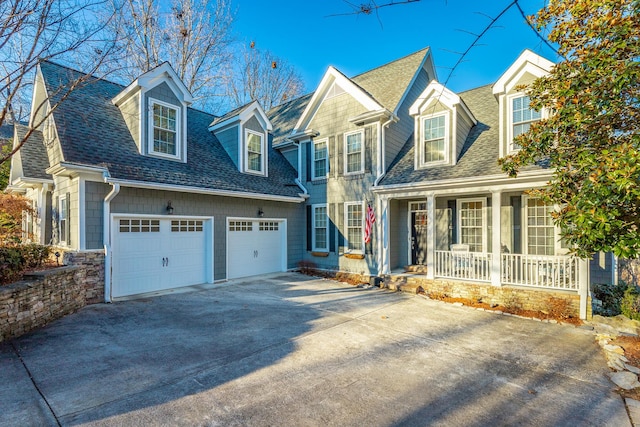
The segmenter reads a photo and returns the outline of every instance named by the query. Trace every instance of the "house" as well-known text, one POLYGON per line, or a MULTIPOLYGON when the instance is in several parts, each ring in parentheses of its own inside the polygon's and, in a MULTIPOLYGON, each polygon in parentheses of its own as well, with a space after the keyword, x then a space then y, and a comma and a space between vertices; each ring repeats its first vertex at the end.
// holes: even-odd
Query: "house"
MULTIPOLYGON (((518 148, 512 138, 547 113, 533 111, 518 87, 548 72, 554 64, 530 51, 525 51, 494 84, 456 94, 438 81, 430 49, 426 48, 351 78, 330 66, 314 92, 266 111, 255 101, 218 117, 191 107, 191 96, 168 63, 162 64, 125 87, 97 78, 70 94, 31 137, 12 162, 11 190, 25 193, 38 207, 34 226, 39 242, 54 244, 80 263, 90 253, 104 272, 101 291, 105 299, 290 269, 302 262, 321 268, 366 276, 389 277, 411 264, 429 281, 455 281, 464 285, 566 292, 579 297, 584 315, 588 296, 588 281, 612 282, 615 274, 615 258, 599 253, 590 263, 570 257, 549 216, 551 208, 526 192, 546 185, 552 173, 543 163, 527 168, 515 179, 506 177, 496 160, 518 148), (365 244, 365 216, 371 209, 377 218, 365 244)), ((44 61, 38 68, 34 89, 34 105, 50 99, 55 102, 61 85, 73 80, 79 72, 44 61)))

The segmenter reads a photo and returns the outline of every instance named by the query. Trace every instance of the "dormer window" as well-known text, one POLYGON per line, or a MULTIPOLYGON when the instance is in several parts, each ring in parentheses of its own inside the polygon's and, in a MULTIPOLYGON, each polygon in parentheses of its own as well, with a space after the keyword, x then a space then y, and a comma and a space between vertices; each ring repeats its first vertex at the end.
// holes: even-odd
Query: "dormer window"
POLYGON ((364 131, 357 131, 355 132, 345 134, 344 140, 345 148, 345 168, 346 174, 355 174, 364 172, 364 151, 363 147, 364 131))
POLYGON ((245 156, 246 168, 247 172, 250 172, 262 174, 264 170, 263 165, 263 160, 265 148, 264 145, 264 135, 247 129, 245 132, 246 149, 245 156))
POLYGON ((530 128, 531 124, 541 119, 541 113, 530 108, 530 99, 527 95, 518 94, 510 98, 510 106, 511 112, 510 116, 511 120, 510 129, 511 133, 509 137, 510 144, 508 149, 512 151, 518 150, 522 147, 512 141, 519 135, 527 132, 530 128))
POLYGON ((446 114, 423 118, 423 129, 422 152, 423 157, 422 160, 422 164, 444 162, 446 159, 446 151, 448 133, 447 130, 448 115, 446 114))
POLYGON ((149 153, 166 157, 175 158, 179 158, 180 148, 179 146, 181 138, 178 137, 180 130, 180 117, 179 110, 176 106, 153 99, 149 99, 151 116, 149 134, 150 138, 149 145, 149 153))

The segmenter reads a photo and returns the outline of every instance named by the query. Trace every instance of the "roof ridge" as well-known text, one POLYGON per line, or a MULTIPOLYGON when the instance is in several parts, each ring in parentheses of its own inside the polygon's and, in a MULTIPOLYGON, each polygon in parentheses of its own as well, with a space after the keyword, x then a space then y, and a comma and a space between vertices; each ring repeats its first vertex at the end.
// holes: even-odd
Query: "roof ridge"
POLYGON ((124 88, 128 87, 107 78, 98 76, 94 73, 88 74, 75 68, 65 65, 46 59, 41 59, 40 62, 49 64, 61 68, 72 71, 85 76, 89 75, 88 76, 97 80, 124 88))
POLYGON ((356 75, 351 77, 350 79, 354 79, 358 77, 362 76, 371 72, 387 66, 405 59, 409 57, 413 56, 423 51, 427 51, 431 48, 427 46, 423 48, 399 58, 393 60, 386 63, 373 68, 356 75))

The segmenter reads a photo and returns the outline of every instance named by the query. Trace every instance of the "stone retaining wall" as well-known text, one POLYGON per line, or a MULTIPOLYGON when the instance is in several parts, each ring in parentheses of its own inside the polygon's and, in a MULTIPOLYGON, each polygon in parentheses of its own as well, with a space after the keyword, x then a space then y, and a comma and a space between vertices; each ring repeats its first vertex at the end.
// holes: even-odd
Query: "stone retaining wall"
POLYGON ((17 337, 59 318, 76 311, 86 305, 86 296, 87 292, 83 282, 86 272, 84 268, 70 266, 27 274, 22 281, 0 287, 0 342, 17 337))
POLYGON ((59 262, 63 265, 82 267, 82 276, 78 278, 79 282, 84 286, 86 292, 85 296, 87 304, 92 304, 104 302, 104 250, 80 251, 70 251, 63 248, 54 248, 52 253, 58 252, 60 256, 59 262))

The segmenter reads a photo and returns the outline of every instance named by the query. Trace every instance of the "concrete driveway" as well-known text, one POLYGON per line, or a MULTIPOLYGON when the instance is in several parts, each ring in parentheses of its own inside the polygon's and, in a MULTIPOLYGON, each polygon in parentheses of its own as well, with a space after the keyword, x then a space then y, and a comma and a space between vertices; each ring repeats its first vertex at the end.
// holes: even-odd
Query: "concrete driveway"
POLYGON ((493 314, 375 288, 365 289, 291 273, 214 286, 189 292, 88 307, 49 326, 0 347, 0 425, 243 425, 340 426, 437 425, 630 426, 624 405, 607 378, 608 369, 591 331, 493 314))

